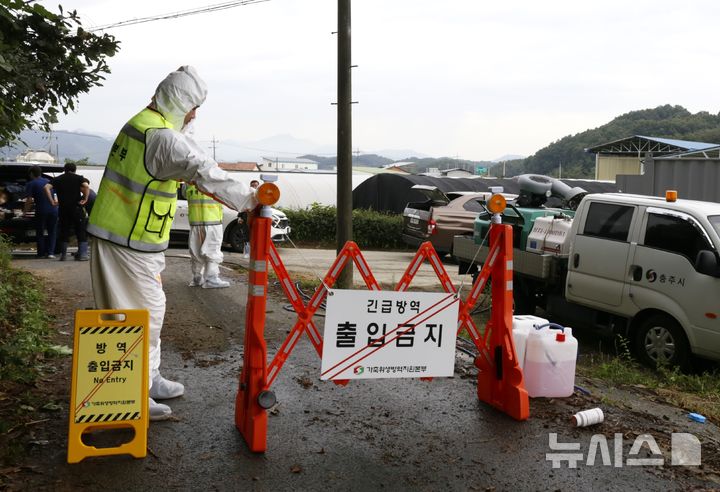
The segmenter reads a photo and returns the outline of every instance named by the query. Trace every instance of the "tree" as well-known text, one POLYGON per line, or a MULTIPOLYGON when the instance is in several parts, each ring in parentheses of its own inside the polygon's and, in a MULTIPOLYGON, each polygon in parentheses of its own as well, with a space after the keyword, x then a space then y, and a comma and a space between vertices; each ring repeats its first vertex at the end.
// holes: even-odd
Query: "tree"
POLYGON ((102 85, 104 74, 111 73, 105 59, 114 55, 118 49, 118 43, 111 34, 95 35, 83 29, 76 11, 65 13, 59 5, 59 15, 32 1, 22 0, 0 0, 0 147, 8 145, 24 129, 36 127, 46 131, 56 122, 60 110, 65 114, 74 109, 78 96, 89 91, 92 87, 102 85))
POLYGON ((521 161, 522 165, 512 171, 519 173, 525 172, 550 175, 557 172, 561 162, 563 177, 593 177, 595 164, 593 155, 583 150, 600 144, 636 135, 640 135, 714 143, 720 143, 720 115, 714 115, 704 111, 693 114, 681 106, 664 105, 654 108, 634 111, 618 116, 608 123, 595 129, 590 129, 574 135, 568 135, 539 150, 533 155, 521 161))
POLYGON ((77 166, 85 166, 90 165, 88 156, 80 159, 75 159, 65 158, 65 162, 66 164, 71 163, 75 164, 77 166))

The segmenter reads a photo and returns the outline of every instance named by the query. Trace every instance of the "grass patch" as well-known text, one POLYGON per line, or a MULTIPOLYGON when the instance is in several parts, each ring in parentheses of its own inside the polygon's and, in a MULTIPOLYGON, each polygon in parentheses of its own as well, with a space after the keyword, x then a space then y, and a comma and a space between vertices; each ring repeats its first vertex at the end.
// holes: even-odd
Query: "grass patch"
POLYGON ((0 459, 4 464, 23 452, 22 441, 17 438, 27 431, 27 423, 32 421, 38 409, 38 405, 35 384, 45 369, 52 370, 46 364, 46 358, 54 356, 57 352, 49 342, 49 318, 45 310, 45 301, 40 280, 28 273, 10 267, 10 250, 7 238, 0 235, 0 459))
POLYGON ((587 359, 578 364, 577 372, 584 376, 600 380, 611 386, 627 386, 651 390, 669 402, 686 410, 700 413, 716 422, 720 422, 720 374, 716 371, 708 371, 700 373, 683 373, 678 368, 660 367, 656 370, 652 370, 641 365, 631 358, 628 351, 621 346, 620 355, 593 354, 587 359))
POLYGON ((45 301, 40 280, 28 273, 10 267, 10 252, 7 239, 0 237, 0 382, 32 383, 38 375, 39 366, 50 348, 48 341, 49 327, 49 319, 44 307, 45 301))

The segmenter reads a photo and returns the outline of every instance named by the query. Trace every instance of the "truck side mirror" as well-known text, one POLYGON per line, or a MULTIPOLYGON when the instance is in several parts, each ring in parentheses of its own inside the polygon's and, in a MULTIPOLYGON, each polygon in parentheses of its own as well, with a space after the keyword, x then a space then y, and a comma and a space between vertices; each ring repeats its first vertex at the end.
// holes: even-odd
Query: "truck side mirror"
POLYGON ((694 266, 696 271, 703 274, 715 277, 720 277, 720 268, 717 253, 709 250, 702 250, 698 252, 694 266))

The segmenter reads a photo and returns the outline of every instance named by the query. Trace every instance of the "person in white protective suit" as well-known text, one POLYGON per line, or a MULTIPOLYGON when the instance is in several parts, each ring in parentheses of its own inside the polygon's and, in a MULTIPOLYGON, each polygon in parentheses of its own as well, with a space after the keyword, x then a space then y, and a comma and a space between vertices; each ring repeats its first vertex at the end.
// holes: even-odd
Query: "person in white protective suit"
POLYGON ((219 266, 223 259, 223 255, 221 250, 223 237, 222 221, 223 217, 223 208, 221 204, 201 192, 193 185, 187 185, 186 194, 188 203, 190 232, 189 233, 189 251, 191 259, 191 268, 193 277, 189 284, 190 287, 199 286, 203 288, 222 288, 229 287, 230 283, 219 276, 219 266))
POLYGON ((184 385, 163 378, 159 370, 161 359, 161 333, 166 303, 160 276, 165 267, 164 250, 168 247, 170 229, 176 206, 178 180, 195 183, 198 189, 237 210, 252 208, 257 205, 255 191, 226 173, 190 139, 180 132, 194 119, 196 109, 204 102, 207 93, 206 86, 193 67, 184 66, 171 73, 158 85, 150 105, 131 118, 120 132, 113 145, 89 220, 88 231, 97 239, 92 242, 91 275, 96 309, 148 309, 150 313, 149 342, 149 413, 150 420, 165 420, 172 414, 170 406, 155 401, 178 397, 184 394, 184 385))

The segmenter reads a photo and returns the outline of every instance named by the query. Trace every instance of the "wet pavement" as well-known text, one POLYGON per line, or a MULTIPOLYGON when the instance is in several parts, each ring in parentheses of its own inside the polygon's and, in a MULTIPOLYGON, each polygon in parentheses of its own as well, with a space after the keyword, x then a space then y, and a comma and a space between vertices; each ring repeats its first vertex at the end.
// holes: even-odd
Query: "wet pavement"
MULTIPOLYGON (((598 432, 607 436, 613 458, 612 440, 619 428, 626 434, 622 451, 626 459, 635 435, 646 432, 669 439, 670 432, 693 432, 701 436, 705 446, 717 446, 718 429, 712 424, 685 423, 683 410, 659 404, 652 416, 632 413, 603 401, 600 396, 531 400, 531 419, 519 423, 476 399, 476 372, 470 358, 458 352, 455 377, 426 382, 413 379, 356 381, 343 388, 319 379, 320 361, 308 339, 303 335, 273 386, 279 402, 269 413, 267 453, 251 454, 234 425, 235 398, 242 359, 246 275, 226 270, 232 284, 229 289, 207 290, 187 288, 188 264, 181 249, 169 250, 163 281, 169 299, 163 338, 163 374, 186 384, 186 395, 171 402, 174 420, 150 424, 149 455, 144 459, 105 457, 88 459, 77 465, 66 465, 67 401, 61 402, 65 411, 50 428, 38 429, 37 438, 46 438, 49 445, 30 447, 30 461, 42 471, 30 474, 23 485, 36 490, 382 490, 665 490, 717 486, 714 478, 685 467, 671 467, 668 446, 663 446, 666 466, 624 466, 622 460, 605 466, 584 464, 592 436, 598 432), (577 468, 553 468, 548 458, 550 433, 557 433, 559 442, 579 442, 584 458, 577 468), (584 430, 571 427, 570 416, 576 411, 603 404, 607 422, 584 430)), ((84 308, 91 300, 88 271, 77 263, 19 259, 13 263, 46 277, 56 295, 62 295, 62 284, 75 286, 68 304, 84 308)), ((296 319, 277 288, 269 300, 266 327, 269 357, 275 353, 296 319)), ((381 282, 396 282, 413 255, 366 254, 369 265, 381 282)), ((304 250, 292 261, 290 252, 280 251, 291 274, 312 263, 324 275, 335 253, 304 250)), ((59 329, 67 330, 72 314, 57 319, 59 329)), ((227 262, 244 263, 241 255, 227 254, 227 262)), ((593 393, 591 382, 582 382, 593 393)), ((322 318, 316 320, 322 331, 322 318)))

